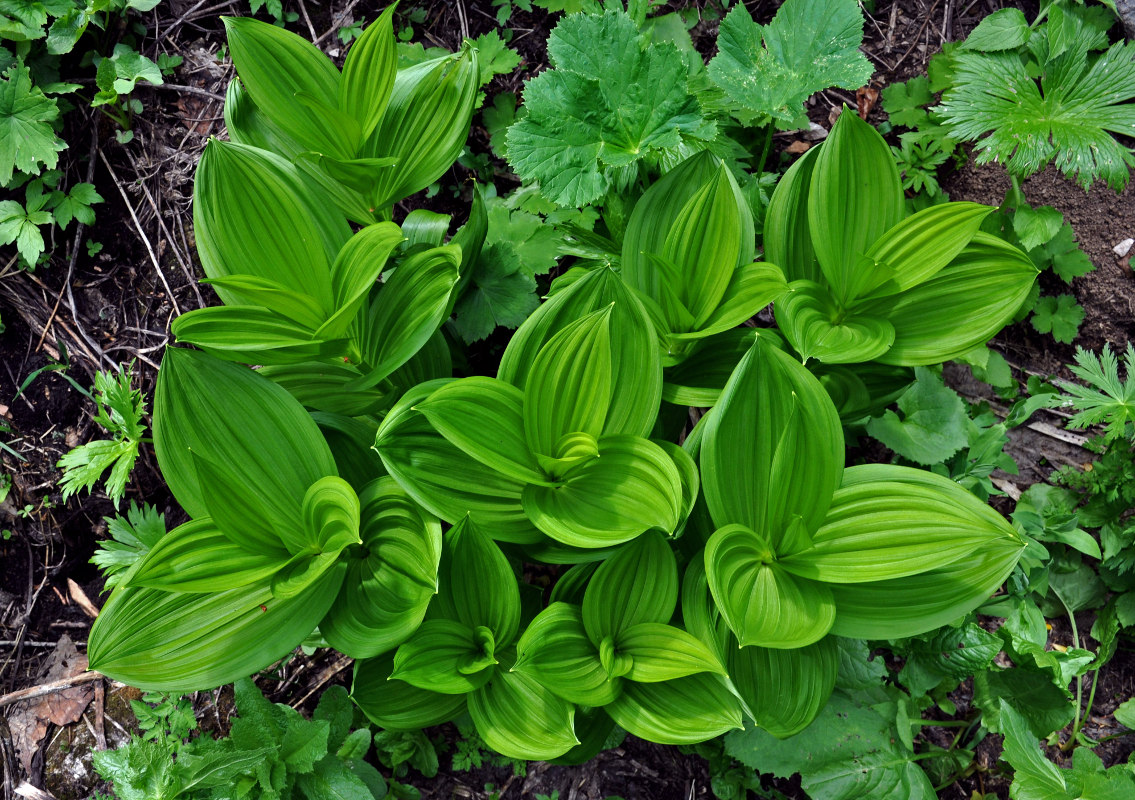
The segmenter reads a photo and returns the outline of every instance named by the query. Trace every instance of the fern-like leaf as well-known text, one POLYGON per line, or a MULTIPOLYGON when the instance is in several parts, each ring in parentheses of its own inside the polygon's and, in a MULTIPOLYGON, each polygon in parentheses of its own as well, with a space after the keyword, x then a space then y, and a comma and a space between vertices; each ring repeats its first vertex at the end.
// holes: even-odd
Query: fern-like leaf
POLYGON ((1078 411, 1068 423, 1068 427, 1085 428, 1098 424, 1106 424, 1104 437, 1108 441, 1118 440, 1125 435, 1129 423, 1135 423, 1135 345, 1128 343, 1124 356, 1125 380, 1120 379, 1118 358, 1107 343, 1099 356, 1080 347, 1075 357, 1076 365, 1069 365, 1069 369, 1088 386, 1064 382, 1062 387, 1066 393, 1063 398, 1078 411))

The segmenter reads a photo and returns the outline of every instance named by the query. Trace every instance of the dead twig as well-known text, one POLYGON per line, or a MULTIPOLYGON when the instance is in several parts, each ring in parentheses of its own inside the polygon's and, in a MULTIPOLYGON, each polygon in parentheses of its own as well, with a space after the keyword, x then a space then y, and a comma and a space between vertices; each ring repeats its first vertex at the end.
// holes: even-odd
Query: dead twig
POLYGON ((32 699, 106 678, 102 674, 94 671, 88 671, 72 677, 11 692, 0 697, 0 707, 24 700, 32 699))

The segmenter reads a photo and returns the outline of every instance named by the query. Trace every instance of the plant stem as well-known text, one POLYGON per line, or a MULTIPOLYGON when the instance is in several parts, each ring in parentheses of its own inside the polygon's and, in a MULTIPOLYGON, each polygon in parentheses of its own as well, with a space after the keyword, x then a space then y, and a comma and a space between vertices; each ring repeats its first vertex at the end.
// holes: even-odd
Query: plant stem
MULTIPOLYGON (((1079 676, 1077 680, 1075 715, 1074 722, 1071 734, 1067 740, 1059 746, 1062 752, 1067 752, 1072 749, 1081 726, 1083 683, 1083 676, 1079 676)), ((1077 625, 1074 614, 1069 608, 1060 593, 1053 589, 1055 595, 1064 607, 1071 625, 1073 638, 1073 646, 1078 648, 1080 644, 1077 625)), ((1017 181, 1013 179, 1016 186, 1017 181)))
POLYGON ((759 161, 757 163, 757 177, 765 171, 764 169, 771 146, 773 136, 774 124, 771 120, 767 126, 765 139, 759 161))

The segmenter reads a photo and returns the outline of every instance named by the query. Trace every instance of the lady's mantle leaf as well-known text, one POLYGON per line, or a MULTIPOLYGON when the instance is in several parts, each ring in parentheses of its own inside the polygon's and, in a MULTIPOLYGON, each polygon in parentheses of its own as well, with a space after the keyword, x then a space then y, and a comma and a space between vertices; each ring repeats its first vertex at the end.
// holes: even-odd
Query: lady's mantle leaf
POLYGON ((903 457, 924 465, 936 464, 944 461, 967 444, 967 418, 962 401, 956 393, 944 385, 941 379, 924 367, 917 367, 916 382, 897 400, 903 419, 889 409, 884 416, 873 419, 868 423, 868 433, 903 457))
POLYGON ((18 63, 11 66, 0 79, 0 186, 11 181, 14 170, 36 175, 40 170, 40 165, 49 169, 54 168, 58 161, 58 152, 66 148, 66 143, 54 134, 51 124, 60 117, 56 100, 46 97, 40 89, 32 86, 29 68, 18 63))
POLYGON ((475 265, 470 289, 455 306, 455 327, 464 342, 471 343, 485 338, 499 325, 511 328, 518 327, 539 304, 535 278, 524 268, 514 246, 508 242, 496 242, 487 247, 475 265))
POLYGON ((769 25, 763 27, 755 23, 743 4, 736 5, 721 24, 718 42, 719 54, 708 64, 709 75, 731 100, 755 118, 770 117, 787 122, 793 122, 803 111, 803 102, 815 92, 831 86, 854 90, 865 84, 872 75, 871 65, 858 49, 862 41, 863 20, 858 4, 853 0, 787 0, 769 25))
POLYGON ((671 154, 680 157, 705 147, 714 138, 715 126, 702 118, 696 99, 687 93, 685 60, 673 44, 658 41, 646 46, 633 21, 624 12, 611 10, 601 16, 575 15, 565 17, 553 31, 547 44, 553 67, 525 84, 524 101, 529 116, 509 129, 507 137, 508 161, 525 182, 538 182, 545 196, 561 205, 578 207, 598 201, 610 189, 612 169, 671 154))

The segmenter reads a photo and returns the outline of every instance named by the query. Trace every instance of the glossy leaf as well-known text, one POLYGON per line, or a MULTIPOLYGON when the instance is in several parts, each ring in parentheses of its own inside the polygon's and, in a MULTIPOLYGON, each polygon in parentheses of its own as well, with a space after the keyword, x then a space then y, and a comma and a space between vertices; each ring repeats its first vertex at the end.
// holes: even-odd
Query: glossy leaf
POLYGON ((599 456, 583 464, 568 475, 562 485, 555 487, 528 485, 523 490, 522 501, 525 512, 536 527, 555 540, 576 547, 601 547, 625 542, 654 527, 671 533, 678 525, 683 502, 681 473, 663 449, 650 441, 627 436, 613 436, 599 440, 599 456))
POLYGON ((468 709, 479 734, 486 744, 503 755, 516 759, 545 760, 562 755, 579 743, 574 732, 574 706, 524 674, 497 669, 486 686, 468 696, 468 709))
POLYGON ((411 500, 389 476, 372 483, 359 494, 362 547, 357 553, 352 549, 346 555, 347 569, 342 588, 330 610, 320 623, 320 632, 334 648, 355 658, 369 658, 396 647, 417 629, 437 588, 442 539, 440 523, 411 500))
POLYGON ((204 279, 199 282, 219 288, 238 296, 252 305, 265 307, 275 313, 288 319, 305 331, 314 331, 322 325, 327 313, 314 298, 291 290, 279 282, 259 276, 243 274, 204 279))
POLYGON ((337 95, 338 107, 358 122, 362 138, 368 137, 379 123, 388 102, 397 70, 397 58, 392 19, 397 4, 391 4, 352 44, 345 60, 337 95))
POLYGON ((701 455, 703 485, 710 513, 717 525, 742 524, 767 538, 774 551, 793 516, 801 516, 807 529, 813 530, 822 519, 840 478, 844 458, 842 429, 837 414, 821 384, 791 357, 758 339, 735 371, 707 423, 701 455))
POLYGON ((466 709, 466 695, 451 695, 420 689, 402 681, 389 679, 393 668, 393 654, 385 655, 355 662, 351 698, 374 724, 389 730, 417 730, 446 722, 460 716, 466 709))
POLYGON ((606 638, 617 638, 631 627, 645 623, 669 623, 678 602, 678 579, 675 557, 665 538, 657 532, 650 532, 621 547, 596 570, 584 594, 582 614, 587 633, 596 646, 606 638))
POLYGON ((720 611, 742 646, 754 645, 777 648, 803 647, 822 638, 832 627, 836 616, 836 606, 829 586, 794 576, 776 561, 768 543, 743 526, 731 525, 718 530, 710 539, 705 549, 705 565, 708 584, 720 611))
POLYGON ((345 342, 341 340, 330 341, 313 338, 313 332, 268 309, 256 306, 237 306, 230 305, 201 308, 187 312, 173 321, 171 331, 179 341, 194 345, 219 358, 230 361, 277 365, 298 363, 341 355, 345 350, 345 342))
POLYGON ((563 602, 554 602, 532 621, 517 643, 517 660, 513 670, 530 677, 569 702, 586 706, 605 706, 617 696, 620 684, 612 679, 602 665, 597 647, 587 635, 580 608, 563 602))
POLYGON ((444 619, 431 619, 424 622, 410 638, 398 648, 394 656, 394 667, 390 679, 404 681, 421 689, 446 694, 467 694, 484 685, 493 673, 497 662, 495 654, 495 639, 487 628, 471 629, 461 623, 444 619))
POLYGON ((424 415, 433 427, 448 440, 468 455, 497 472, 524 483, 546 483, 538 462, 525 441, 523 409, 525 400, 523 393, 512 385, 496 379, 474 376, 448 383, 433 392, 426 400, 415 405, 415 410, 424 415))
POLYGON ((889 350, 895 339, 894 327, 886 319, 840 310, 824 286, 806 281, 797 281, 792 284, 790 292, 777 301, 776 309, 782 333, 805 360, 814 359, 827 363, 861 363, 878 358, 889 350))
POLYGON ((395 399, 377 388, 350 389, 346 388, 359 379, 360 373, 355 367, 343 362, 308 362, 292 364, 267 366, 258 369, 258 373, 284 388, 297 400, 306 407, 324 412, 352 417, 373 414, 387 408, 395 399))
POLYGON ((213 462, 228 465, 243 491, 258 499, 271 514, 270 525, 283 529, 301 519, 301 502, 308 487, 320 478, 337 473, 334 461, 316 424, 289 393, 249 369, 212 358, 205 354, 177 348, 167 348, 155 393, 154 424, 155 451, 164 476, 178 502, 193 517, 209 516, 203 494, 210 489, 200 481, 190 453, 195 452, 213 462))
POLYGON ((439 575, 440 588, 436 603, 437 614, 459 622, 473 630, 484 627, 493 633, 497 646, 502 648, 514 642, 520 622, 521 606, 517 581, 508 561, 497 545, 467 516, 446 534, 444 554, 439 575))
POLYGON ((729 691, 720 677, 708 672, 659 683, 643 683, 625 682, 623 692, 605 709, 620 727, 637 736, 661 744, 691 744, 701 742, 742 727, 742 717, 738 701, 729 691))
POLYGON ((125 585, 189 593, 216 592, 243 586, 268 578, 287 563, 288 557, 285 552, 259 553, 236 545, 207 517, 180 525, 162 537, 129 574, 125 585))
POLYGON ((778 649, 755 647, 729 648, 727 661, 730 678, 757 725, 779 738, 786 738, 798 733, 808 726, 825 706, 835 685, 839 664, 839 652, 833 637, 828 636, 802 648, 778 649))
POLYGON ((625 628, 615 639, 615 650, 631 659, 630 671, 626 673, 627 679, 642 683, 653 683, 675 679, 702 672, 712 672, 724 675, 726 671, 712 650, 700 640, 680 628, 658 623, 644 622, 625 628))
POLYGON ((368 294, 374 286, 394 249, 403 239, 402 231, 391 222, 380 222, 362 229, 349 239, 337 255, 331 269, 331 283, 334 300, 334 312, 316 331, 315 337, 332 339, 344 336, 364 305, 368 294))
POLYGON ((812 175, 819 149, 812 148, 793 164, 778 182, 766 210, 763 241, 766 259, 781 267, 788 281, 804 280, 822 282, 823 275, 816 260, 808 220, 808 197, 812 175))

